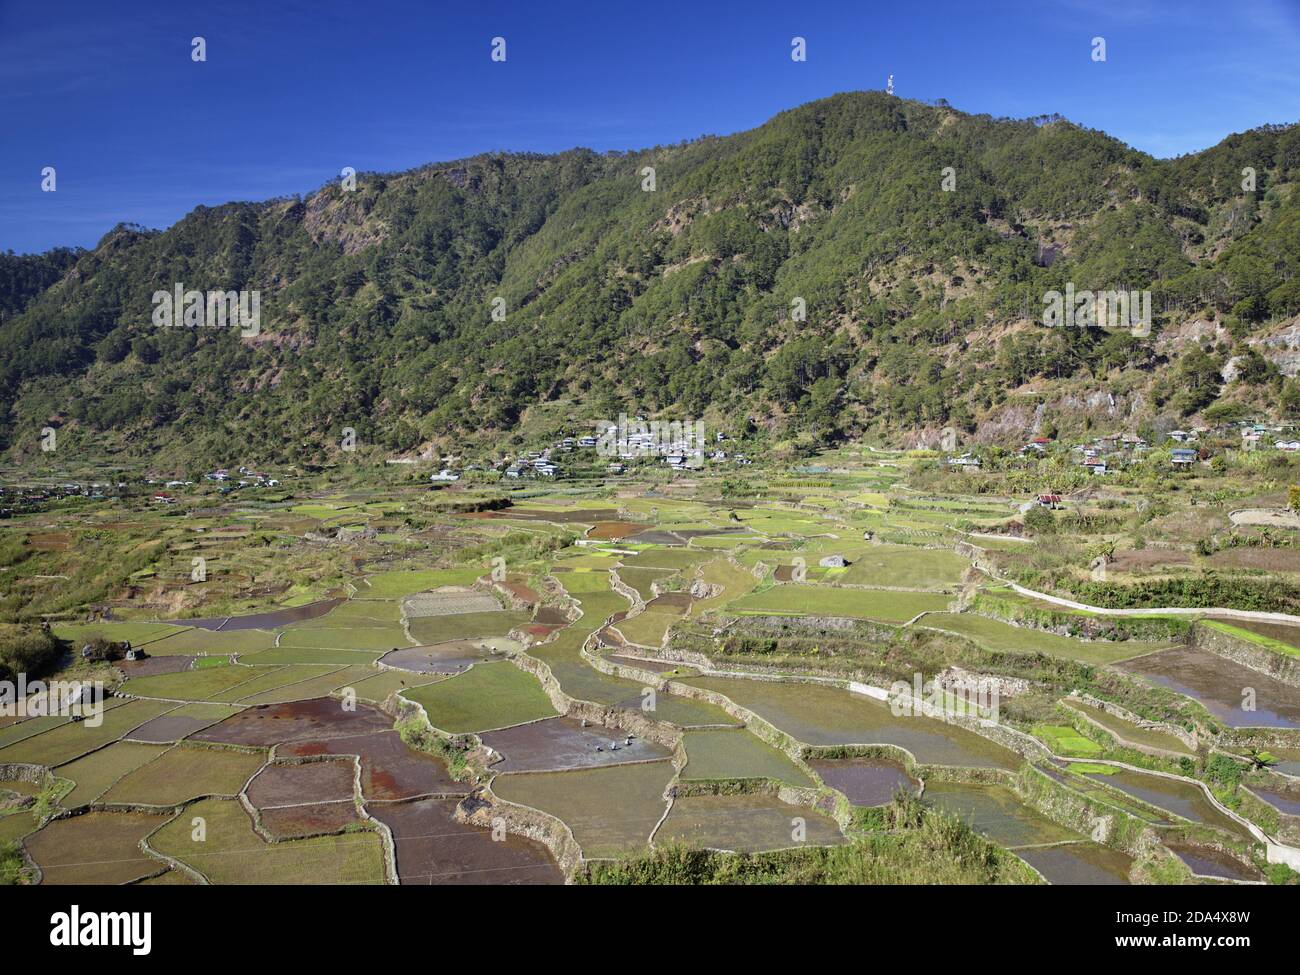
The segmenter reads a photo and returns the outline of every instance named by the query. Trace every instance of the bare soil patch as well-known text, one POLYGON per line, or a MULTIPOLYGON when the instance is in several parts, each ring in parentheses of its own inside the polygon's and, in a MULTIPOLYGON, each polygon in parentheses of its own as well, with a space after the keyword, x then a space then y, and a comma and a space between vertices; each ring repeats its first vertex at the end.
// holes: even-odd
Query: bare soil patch
POLYGON ((252 780, 247 790, 248 799, 259 809, 283 805, 328 802, 353 798, 353 764, 345 759, 297 763, 278 762, 268 765, 252 780))
POLYGON ((319 741, 335 737, 354 736, 388 730, 392 725, 392 719, 378 709, 360 704, 352 711, 345 710, 339 700, 327 697, 250 708, 194 736, 198 740, 244 745, 265 746, 308 739, 319 741))
POLYGON ((587 534, 586 538, 598 540, 620 540, 630 535, 646 530, 646 524, 621 521, 606 521, 597 523, 587 534))
POLYGON ((340 832, 350 825, 361 821, 354 803, 349 801, 281 807, 263 810, 261 814, 262 825, 278 841, 340 832))
POLYGON ((1240 546, 1235 548, 1223 550, 1214 554, 1208 561, 1213 568, 1231 568, 1257 570, 1276 572, 1300 572, 1300 549, 1254 547, 1240 546))
POLYGON ((130 661, 118 661, 115 665, 117 669, 121 670, 127 679, 141 677, 172 673, 190 669, 195 657, 183 655, 175 656, 151 656, 142 660, 130 661))
POLYGON ((286 746, 279 754, 292 756, 329 755, 356 755, 360 757, 362 794, 366 800, 401 800, 430 795, 465 795, 469 788, 450 777, 444 764, 435 757, 412 749, 406 745, 395 731, 385 731, 349 737, 340 737, 314 741, 298 741, 286 746))

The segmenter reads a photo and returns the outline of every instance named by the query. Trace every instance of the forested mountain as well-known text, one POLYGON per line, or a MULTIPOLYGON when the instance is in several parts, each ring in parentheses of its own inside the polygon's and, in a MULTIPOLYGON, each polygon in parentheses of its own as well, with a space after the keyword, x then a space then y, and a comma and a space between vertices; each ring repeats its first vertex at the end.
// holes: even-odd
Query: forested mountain
POLYGON ((1003 121, 873 93, 842 94, 783 113, 754 131, 624 154, 488 155, 392 175, 361 174, 353 192, 333 183, 303 198, 198 208, 165 232, 119 225, 91 251, 0 259, 0 446, 17 462, 37 455, 41 427, 60 427, 60 451, 118 450, 171 462, 328 459, 344 426, 356 427, 361 447, 390 453, 500 444, 522 428, 540 433, 623 412, 705 418, 725 430, 752 429, 775 445, 814 444, 865 432, 894 443, 950 423, 975 439, 1012 441, 1042 426, 1137 429, 1140 424, 1300 408, 1289 358, 1300 294, 1300 126, 1257 129, 1195 155, 1162 162, 1058 117, 1003 121), (1156 321, 1152 334, 1039 325, 1045 293, 1072 283, 1077 290, 1150 289, 1156 321), (152 293, 184 288, 261 291, 261 333, 154 325, 152 293), (1254 170, 1255 191, 1243 191, 1244 169, 1254 170), (496 297, 504 299, 504 321, 491 316, 496 297))

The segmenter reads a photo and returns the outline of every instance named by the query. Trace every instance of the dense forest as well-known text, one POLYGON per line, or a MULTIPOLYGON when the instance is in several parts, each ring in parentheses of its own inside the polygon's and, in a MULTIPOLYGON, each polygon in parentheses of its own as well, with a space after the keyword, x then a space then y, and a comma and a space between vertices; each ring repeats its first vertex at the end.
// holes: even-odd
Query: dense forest
MULTIPOLYGON (((119 450, 177 465, 247 459, 271 462, 329 458, 344 426, 353 426, 364 449, 389 453, 499 444, 522 428, 634 413, 703 417, 720 428, 808 446, 866 433, 900 442, 916 429, 952 425, 977 438, 1014 440, 1047 420, 1060 429, 1092 420, 1087 410, 1066 408, 1098 391, 1174 423, 1199 414, 1300 412, 1300 391, 1279 372, 1271 339, 1300 311, 1300 126, 1258 128, 1195 155, 1160 161, 1058 117, 994 119, 872 92, 842 94, 786 112, 753 131, 628 153, 492 154, 397 174, 360 174, 352 191, 334 182, 304 197, 198 208, 165 232, 119 225, 92 250, 0 257, 0 446, 14 462, 38 457, 41 428, 58 427, 62 452, 119 450), (1156 319, 1150 337, 1104 328, 1047 328, 1040 324, 1044 293, 1071 283, 1079 290, 1150 289, 1156 319), (156 326, 152 294, 176 288, 260 291, 260 331, 156 326), (1205 338, 1178 339, 1186 322, 1202 322, 1205 338)), ((1132 424, 1110 405, 1114 428, 1132 424)))

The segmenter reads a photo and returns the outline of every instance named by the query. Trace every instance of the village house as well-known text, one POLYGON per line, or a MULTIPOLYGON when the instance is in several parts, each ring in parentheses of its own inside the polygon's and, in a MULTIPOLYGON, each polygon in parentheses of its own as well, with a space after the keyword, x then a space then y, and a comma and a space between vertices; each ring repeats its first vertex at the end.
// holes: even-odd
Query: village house
POLYGON ((1176 448, 1171 453, 1171 465, 1179 467, 1187 467, 1197 462, 1198 458, 1198 453, 1195 449, 1185 448, 1176 448))

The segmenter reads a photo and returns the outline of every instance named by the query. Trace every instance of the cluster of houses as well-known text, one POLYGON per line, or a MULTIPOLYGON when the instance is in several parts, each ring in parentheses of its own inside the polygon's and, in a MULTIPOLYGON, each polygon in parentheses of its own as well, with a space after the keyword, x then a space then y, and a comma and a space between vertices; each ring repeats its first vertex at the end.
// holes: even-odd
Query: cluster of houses
MULTIPOLYGON (((692 432, 689 425, 661 425, 672 429, 683 428, 682 435, 664 437, 661 428, 646 429, 642 418, 625 426, 610 425, 596 435, 566 436, 540 452, 529 452, 507 461, 501 461, 494 465, 507 478, 537 477, 552 478, 562 476, 562 469, 556 458, 561 455, 577 451, 596 450, 611 458, 606 468, 609 474, 620 475, 627 471, 627 462, 655 456, 665 465, 674 469, 690 469, 702 467, 706 461, 719 462, 730 460, 739 465, 747 465, 752 462, 743 455, 729 456, 726 450, 718 445, 727 439, 721 432, 715 433, 712 449, 704 445, 701 434, 692 432)), ((454 471, 444 470, 430 479, 449 480, 454 471)))
MULTIPOLYGON (((1286 452, 1300 452, 1300 439, 1290 439, 1283 435, 1292 430, 1289 425, 1242 422, 1213 428, 1199 427, 1188 430, 1177 429, 1168 432, 1163 443, 1170 447, 1170 465, 1175 468, 1187 468, 1203 460, 1211 449, 1204 443, 1213 438, 1220 447, 1239 434, 1242 450, 1273 449, 1286 452)), ((1109 434, 1072 446, 1069 451, 1078 457, 1077 463, 1091 474, 1103 475, 1126 466, 1148 452, 1152 445, 1145 437, 1129 434, 1109 434)), ((1052 450, 1055 442, 1048 437, 1034 437, 1016 451, 1022 457, 1045 456, 1052 450)), ((954 470, 977 471, 981 468, 981 458, 972 451, 946 458, 946 465, 954 470)))
MULTIPOLYGON (((281 482, 269 474, 257 471, 247 466, 240 466, 236 475, 225 469, 219 469, 203 474, 204 480, 217 483, 231 487, 274 487, 279 486, 281 482)), ((182 482, 187 485, 193 482, 182 482)), ((173 484, 181 482, 169 482, 173 484)))
POLYGON ((46 504, 69 498, 80 497, 92 500, 106 500, 110 495, 122 492, 128 485, 124 482, 113 483, 95 482, 84 485, 76 481, 57 485, 37 487, 18 485, 0 486, 0 518, 7 518, 20 513, 28 513, 43 509, 46 504))
MULTIPOLYGON (((223 468, 203 474, 203 480, 220 485, 221 494, 228 493, 237 489, 255 487, 277 487, 282 483, 273 476, 242 465, 235 474, 223 468)), ((172 491, 193 486, 195 482, 191 480, 173 479, 163 483, 163 490, 155 491, 152 496, 153 503, 168 505, 176 503, 176 498, 172 491)), ((145 484, 154 485, 160 483, 153 479, 146 479, 145 484)))
POLYGON ((61 498, 80 497, 95 499, 102 499, 107 497, 110 491, 126 489, 126 482, 113 483, 95 482, 84 485, 75 481, 47 487, 0 487, 0 496, 15 499, 26 499, 32 501, 41 501, 56 500, 61 498))
POLYGON ((535 476, 549 478, 554 478, 560 475, 561 471, 558 465, 549 458, 550 448, 540 453, 529 453, 509 463, 504 470, 504 477, 515 479, 527 476, 535 476))
MULTIPOLYGON (((1103 474, 1120 465, 1124 461, 1149 449, 1149 443, 1140 437, 1114 435, 1098 438, 1091 443, 1075 445, 1071 450, 1080 455, 1079 464, 1094 474, 1103 474)), ((972 451, 947 457, 945 463, 951 469, 968 472, 981 470, 981 458, 972 451)), ((1017 452, 1021 457, 1046 456, 1055 442, 1051 438, 1037 437, 1026 442, 1017 452)))
POLYGON ((1079 455, 1079 465, 1090 473, 1096 475, 1103 475, 1116 468, 1124 466, 1149 451, 1151 445, 1145 438, 1133 435, 1117 435, 1113 434, 1097 438, 1089 443, 1075 444, 1071 451, 1079 455))
POLYGON ((1287 424, 1271 424, 1251 423, 1241 425, 1241 438, 1242 448, 1249 451, 1264 449, 1271 445, 1273 449, 1285 452, 1300 452, 1300 439, 1294 439, 1294 426, 1287 424))

